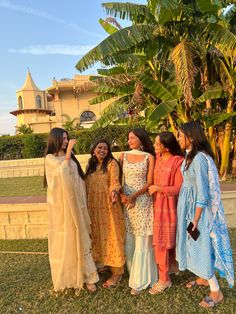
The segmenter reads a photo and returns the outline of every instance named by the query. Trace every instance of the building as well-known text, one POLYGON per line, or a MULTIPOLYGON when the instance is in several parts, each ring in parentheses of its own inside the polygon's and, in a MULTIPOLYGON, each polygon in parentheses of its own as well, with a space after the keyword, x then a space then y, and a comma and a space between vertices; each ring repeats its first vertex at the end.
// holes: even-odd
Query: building
POLYGON ((53 79, 51 87, 47 88, 47 90, 40 90, 36 85, 33 80, 30 72, 28 71, 25 82, 22 88, 16 92, 17 96, 17 110, 9 112, 18 118, 16 126, 27 125, 31 127, 34 133, 47 133, 54 127, 62 127, 67 122, 73 121, 74 125, 85 127, 90 127, 101 115, 102 111, 108 104, 108 101, 101 104, 90 105, 88 101, 97 96, 97 94, 91 91, 92 87, 92 84, 89 80, 89 75, 85 76, 81 75, 75 75, 73 79, 63 79, 59 81, 53 79))

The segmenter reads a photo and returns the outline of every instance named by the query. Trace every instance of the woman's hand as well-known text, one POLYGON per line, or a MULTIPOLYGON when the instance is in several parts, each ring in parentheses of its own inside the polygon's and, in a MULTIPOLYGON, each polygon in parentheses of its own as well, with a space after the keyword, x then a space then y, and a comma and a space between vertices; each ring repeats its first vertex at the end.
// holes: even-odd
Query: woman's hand
POLYGON ((110 192, 110 197, 112 204, 116 203, 118 199, 118 197, 117 192, 113 190, 113 191, 110 192))
POLYGON ((77 140, 75 139, 70 139, 68 143, 67 150, 67 151, 71 152, 77 142, 77 140))
POLYGON ((133 193, 127 197, 128 199, 127 204, 127 208, 131 208, 135 206, 136 199, 137 197, 135 193, 133 193))
POLYGON ((193 226, 192 231, 193 231, 198 228, 198 220, 197 220, 194 218, 192 222, 193 224, 193 226))
POLYGON ((152 186, 149 186, 148 191, 150 195, 151 195, 158 191, 158 186, 154 185, 150 185, 152 186))
POLYGON ((120 193, 121 204, 122 203, 124 205, 126 205, 128 201, 128 197, 122 193, 120 193))

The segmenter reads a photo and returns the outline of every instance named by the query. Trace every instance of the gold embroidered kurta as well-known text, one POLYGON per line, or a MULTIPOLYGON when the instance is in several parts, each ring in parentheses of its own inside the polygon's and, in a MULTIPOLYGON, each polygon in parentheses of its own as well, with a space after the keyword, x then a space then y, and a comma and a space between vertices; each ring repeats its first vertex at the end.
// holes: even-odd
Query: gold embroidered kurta
POLYGON ((122 267, 125 263, 124 249, 125 233, 125 228, 123 212, 121 203, 118 201, 112 205, 109 194, 113 190, 119 193, 121 186, 119 180, 119 167, 116 161, 112 160, 108 165, 108 170, 104 173, 99 164, 96 171, 87 176, 86 180, 89 215, 91 219, 92 239, 92 251, 95 262, 108 266, 117 267, 122 267))
POLYGON ((48 234, 49 256, 54 291, 61 291, 67 288, 82 288, 84 282, 91 283, 97 282, 99 278, 96 271, 96 267, 93 261, 91 253, 91 242, 89 234, 90 230, 90 220, 87 209, 85 184, 83 180, 79 177, 76 164, 72 159, 70 166, 64 157, 57 157, 48 153, 45 159, 45 168, 48 187, 47 192, 47 201, 49 204, 49 230, 48 234))

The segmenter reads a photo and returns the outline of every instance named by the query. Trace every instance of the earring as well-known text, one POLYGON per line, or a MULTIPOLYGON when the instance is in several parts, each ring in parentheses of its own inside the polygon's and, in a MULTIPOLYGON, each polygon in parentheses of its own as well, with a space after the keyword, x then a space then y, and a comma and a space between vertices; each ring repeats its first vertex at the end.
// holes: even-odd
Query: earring
POLYGON ((139 148, 142 152, 144 148, 142 144, 140 144, 139 148))

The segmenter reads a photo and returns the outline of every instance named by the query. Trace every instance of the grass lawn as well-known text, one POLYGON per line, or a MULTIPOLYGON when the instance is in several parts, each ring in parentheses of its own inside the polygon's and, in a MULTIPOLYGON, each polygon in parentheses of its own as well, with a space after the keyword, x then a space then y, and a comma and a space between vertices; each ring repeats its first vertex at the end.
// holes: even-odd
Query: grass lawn
POLYGON ((28 177, 6 178, 0 178, 0 197, 3 196, 25 196, 40 195, 44 195, 46 194, 46 190, 43 186, 43 177, 37 176, 33 177, 28 177))
MULTIPOLYGON (((56 296, 51 293, 52 288, 49 264, 47 255, 30 255, 0 254, 0 313, 110 313, 169 313, 173 314, 186 313, 219 313, 230 314, 236 313, 236 289, 229 289, 226 282, 220 279, 220 284, 225 297, 224 302, 218 305, 213 311, 201 309, 197 304, 209 290, 206 288, 196 288, 188 291, 185 287, 186 281, 194 278, 194 275, 184 271, 180 276, 172 276, 173 287, 161 295, 157 296, 150 296, 147 291, 143 291, 140 296, 131 296, 128 286, 128 278, 127 273, 118 288, 107 290, 101 287, 101 281, 98 285, 98 291, 92 294, 85 290, 81 291, 80 295, 76 296, 71 288, 66 295, 65 293, 56 296)), ((0 251, 30 251, 47 252, 47 240, 0 240, 0 251)), ((235 250, 236 244, 236 228, 231 233, 232 246, 235 250)), ((105 280, 104 276, 101 280, 105 280)))

